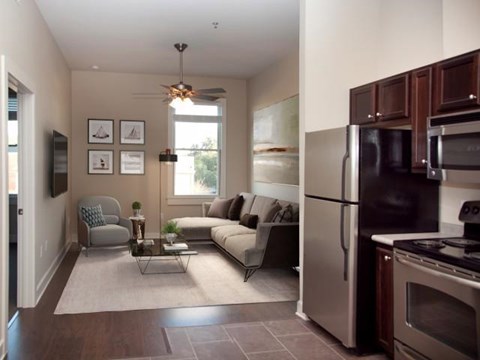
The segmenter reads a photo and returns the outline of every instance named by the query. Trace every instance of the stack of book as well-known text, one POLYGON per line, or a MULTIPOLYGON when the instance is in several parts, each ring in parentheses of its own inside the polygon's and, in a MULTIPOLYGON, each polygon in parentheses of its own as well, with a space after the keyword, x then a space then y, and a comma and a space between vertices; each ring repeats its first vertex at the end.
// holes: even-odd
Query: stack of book
POLYGON ((163 244, 164 250, 167 251, 179 251, 188 250, 188 245, 185 243, 175 243, 171 244, 163 244))

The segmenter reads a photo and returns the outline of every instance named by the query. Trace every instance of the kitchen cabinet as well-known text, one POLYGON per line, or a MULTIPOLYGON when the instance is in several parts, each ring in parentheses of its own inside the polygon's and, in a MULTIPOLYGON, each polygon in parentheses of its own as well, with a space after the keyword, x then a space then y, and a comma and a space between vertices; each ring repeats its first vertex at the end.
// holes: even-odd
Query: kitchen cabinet
POLYGON ((382 246, 378 245, 376 249, 376 320, 376 334, 378 343, 391 358, 393 354, 393 283, 393 252, 392 247, 382 246))
POLYGON ((410 104, 409 91, 409 74, 401 74, 378 82, 351 89, 350 94, 350 123, 360 125, 386 122, 384 121, 403 120, 408 124, 410 104))
POLYGON ((439 114, 447 112, 466 110, 471 108, 480 106, 480 84, 479 61, 479 53, 476 52, 440 62, 435 65, 435 101, 434 110, 435 114, 439 114))
POLYGON ((411 77, 411 93, 412 97, 411 102, 412 143, 412 170, 417 171, 426 171, 427 145, 427 136, 428 118, 431 114, 432 100, 432 67, 430 66, 413 71, 411 77))

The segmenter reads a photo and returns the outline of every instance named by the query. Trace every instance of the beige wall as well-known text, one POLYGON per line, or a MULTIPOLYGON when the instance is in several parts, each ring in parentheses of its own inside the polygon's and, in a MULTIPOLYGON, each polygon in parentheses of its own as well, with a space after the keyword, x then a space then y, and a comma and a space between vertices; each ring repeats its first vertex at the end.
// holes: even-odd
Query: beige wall
MULTIPOLYGON (((168 106, 159 99, 136 99, 131 94, 137 92, 156 92, 163 91, 160 84, 171 84, 177 82, 178 78, 173 76, 74 71, 72 77, 72 130, 74 135, 72 140, 73 164, 73 205, 83 196, 100 194, 113 196, 120 201, 123 215, 128 216, 132 214, 131 203, 136 200, 143 203, 143 212, 147 219, 146 226, 146 235, 158 233, 160 213, 159 206, 160 199, 159 186, 160 164, 158 160, 158 154, 168 146, 168 106), (114 145, 87 144, 87 118, 114 119, 114 145), (114 149, 114 175, 87 175, 87 153, 87 149, 114 149), (119 120, 146 120, 146 145, 119 145, 119 120), (145 150, 145 175, 119 175, 119 154, 119 150, 145 150)), ((226 197, 247 189, 247 147, 246 80, 214 78, 187 77, 185 81, 197 88, 222 87, 227 91, 227 135, 226 144, 227 162, 226 197)), ((201 216, 201 209, 199 205, 167 206, 166 200, 167 180, 167 166, 162 163, 162 209, 165 219, 181 216, 201 216)), ((76 209, 73 208, 71 232, 76 233, 76 209)))
POLYGON ((253 123, 253 113, 258 110, 298 94, 299 92, 299 52, 297 49, 283 59, 268 68, 256 76, 248 80, 247 84, 249 127, 249 135, 250 141, 248 149, 249 161, 249 176, 251 187, 251 191, 257 194, 297 202, 299 201, 299 187, 290 185, 272 184, 253 182, 252 175, 252 145, 253 123))
MULTIPOLYGON (((34 93, 33 134, 34 157, 25 159, 34 174, 34 179, 27 179, 35 182, 35 198, 30 200, 34 205, 34 222, 28 225, 33 226, 33 236, 23 239, 25 246, 34 249, 36 259, 25 266, 25 271, 31 270, 35 289, 31 289, 34 297, 32 307, 47 284, 69 240, 67 229, 69 227, 71 198, 69 192, 54 199, 50 197, 50 159, 51 133, 54 128, 70 137, 71 133, 70 72, 61 53, 57 47, 34 1, 30 0, 17 1, 4 0, 0 1, 0 54, 4 55, 8 67, 13 70, 18 78, 26 80, 34 93)), ((1 247, 1 279, 5 280, 4 274, 6 262, 4 247, 1 247)), ((1 178, 2 188, 2 199, 6 177, 6 165, 2 160, 1 178)), ((2 282, 1 298, 8 295, 2 282)), ((6 319, 2 316, 2 332, 5 328, 6 319)), ((0 213, 5 214, 6 209, 3 202, 0 213)), ((1 332, 0 344, 6 333, 1 332)), ((2 137, 4 134, 5 124, 2 124, 2 137)), ((5 243, 2 230, 1 244, 5 243)), ((6 111, 2 102, 1 107, 2 111, 6 111)), ((0 359, 4 350, 0 348, 0 359)), ((0 154, 4 155, 3 145, 0 154)))

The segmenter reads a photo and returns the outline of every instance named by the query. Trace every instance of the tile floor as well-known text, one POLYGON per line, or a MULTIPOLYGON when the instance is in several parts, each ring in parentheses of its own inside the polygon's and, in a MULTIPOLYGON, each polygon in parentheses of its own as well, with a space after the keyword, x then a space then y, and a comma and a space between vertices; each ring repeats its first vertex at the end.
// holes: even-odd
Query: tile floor
POLYGON ((167 328, 166 330, 172 352, 171 355, 147 358, 135 359, 136 360, 165 360, 169 359, 182 360, 329 360, 351 359, 372 360, 387 360, 386 356, 380 354, 358 357, 347 350, 334 338, 310 322, 305 322, 299 319, 284 320, 195 327, 167 328))

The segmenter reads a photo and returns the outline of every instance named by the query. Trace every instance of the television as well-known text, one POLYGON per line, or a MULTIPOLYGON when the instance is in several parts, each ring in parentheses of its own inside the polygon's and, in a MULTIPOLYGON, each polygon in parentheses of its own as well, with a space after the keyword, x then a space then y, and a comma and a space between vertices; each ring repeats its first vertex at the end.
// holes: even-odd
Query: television
POLYGON ((52 197, 56 197, 68 190, 68 138, 60 133, 54 130, 53 132, 52 151, 52 171, 51 194, 52 197))

